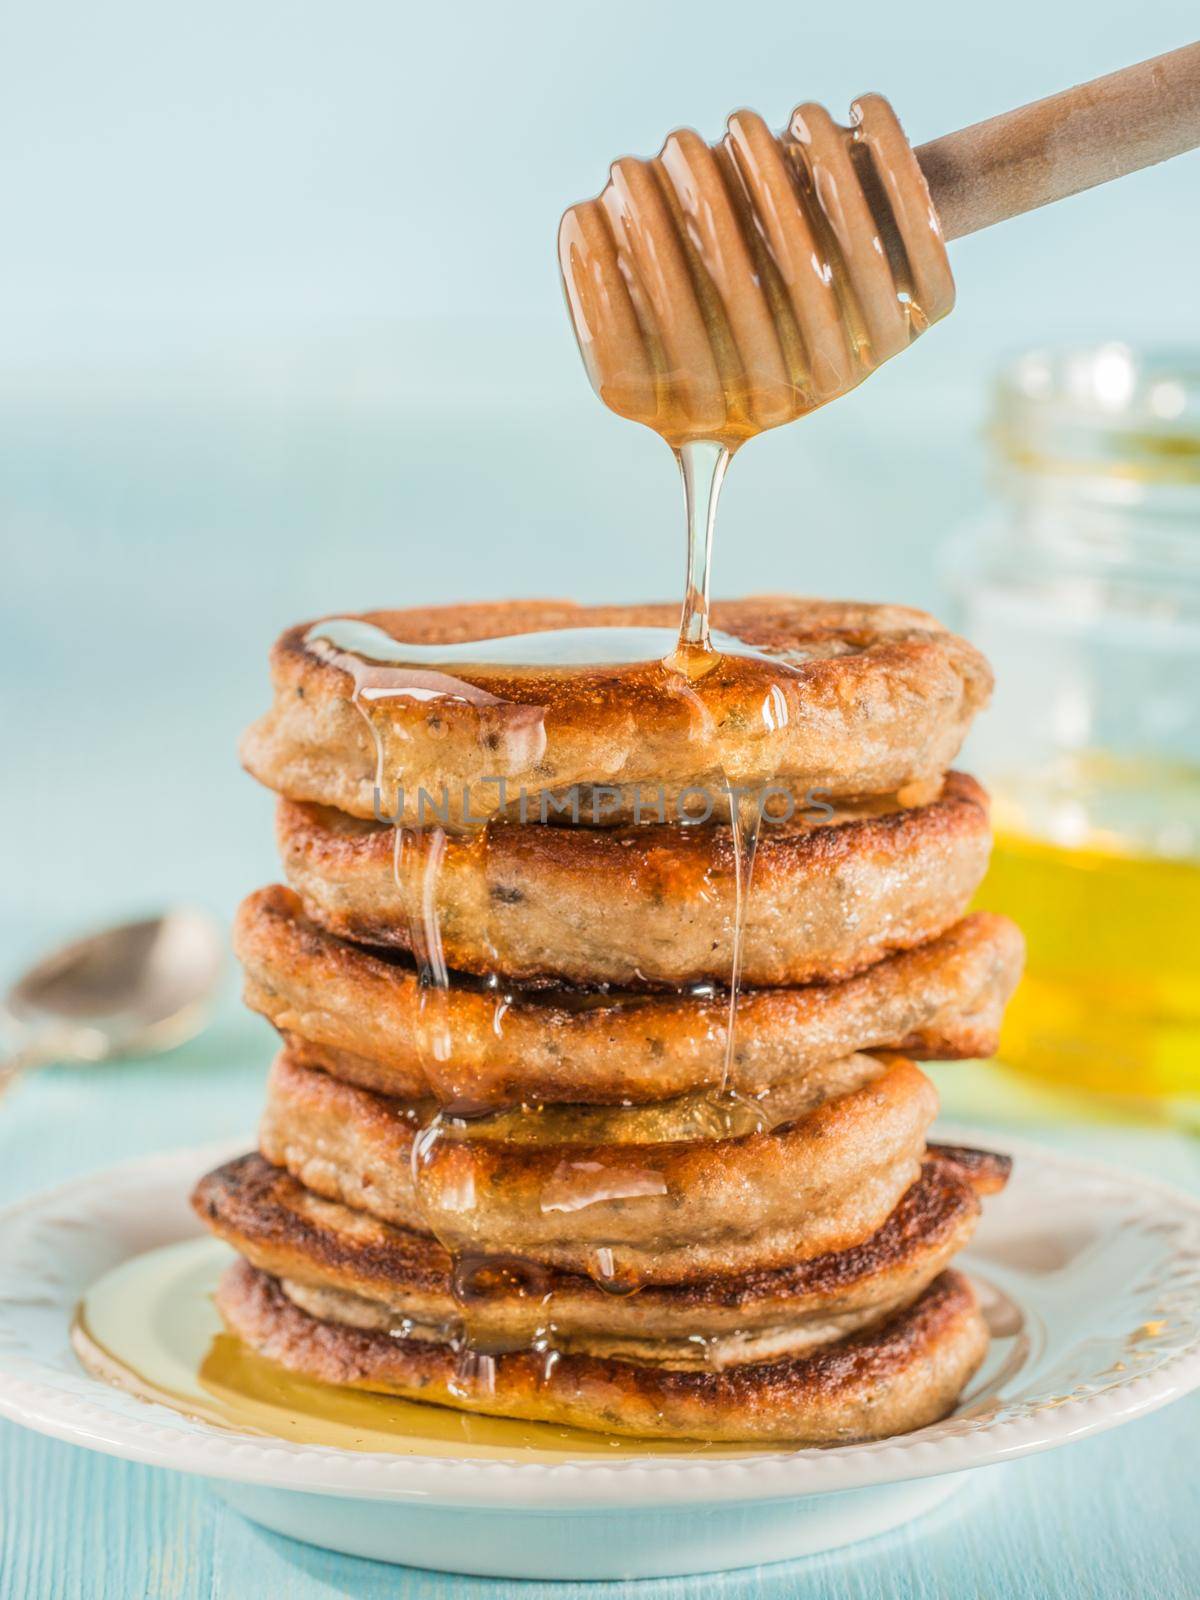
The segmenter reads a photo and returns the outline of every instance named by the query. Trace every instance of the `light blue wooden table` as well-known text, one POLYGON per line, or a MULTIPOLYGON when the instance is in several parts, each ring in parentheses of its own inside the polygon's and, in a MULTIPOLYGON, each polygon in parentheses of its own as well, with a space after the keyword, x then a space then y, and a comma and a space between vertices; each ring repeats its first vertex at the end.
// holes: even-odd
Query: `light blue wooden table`
MULTIPOLYGON (((1186 1600, 1200 1594, 1199 1395, 1138 1423, 1058 1451, 990 1469, 937 1514, 896 1535, 808 1561, 694 1579, 633 1585, 521 1585, 383 1567, 297 1545, 247 1524, 192 1479, 111 1460, 0 1424, 0 1600, 125 1600, 136 1595, 175 1600, 402 1595, 417 1597, 635 1592, 641 1600, 656 1596, 933 1597, 1048 1600, 1061 1596, 1186 1600)), ((239 1134, 255 1126, 269 1044, 266 1032, 228 1008, 206 1037, 163 1059, 122 1067, 50 1070, 16 1090, 0 1115, 0 1199, 139 1153, 239 1134)), ((938 1070, 947 1111, 1081 1152, 1119 1161, 1200 1190, 1200 1161, 1193 1138, 1171 1131, 1046 1120, 1049 1107, 1015 1089, 993 1069, 954 1066, 938 1070)))

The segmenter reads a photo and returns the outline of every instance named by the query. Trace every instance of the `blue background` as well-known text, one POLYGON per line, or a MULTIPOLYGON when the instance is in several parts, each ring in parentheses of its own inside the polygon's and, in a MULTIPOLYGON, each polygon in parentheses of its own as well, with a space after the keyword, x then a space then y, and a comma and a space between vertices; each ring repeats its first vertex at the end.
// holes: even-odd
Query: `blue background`
MULTIPOLYGON (((1198 30, 1195 0, 1110 3, 730 4, 329 4, 40 3, 0 19, 0 540, 0 689, 6 776, 0 788, 0 974, 12 974, 45 938, 173 898, 197 899, 227 916, 242 893, 276 876, 268 798, 237 770, 236 732, 267 703, 266 648, 284 624, 324 610, 527 593, 613 600, 680 593, 683 542, 674 467, 657 439, 606 414, 586 385, 559 297, 553 239, 562 206, 600 188, 611 156, 653 151, 670 126, 689 122, 715 138, 729 109, 749 103, 778 126, 798 99, 817 98, 839 115, 866 88, 887 92, 916 142, 1186 41, 1198 30)), ((1191 156, 953 246, 960 308, 911 352, 827 412, 754 443, 730 473, 716 553, 716 593, 794 590, 939 604, 935 552, 983 499, 979 429, 987 383, 1001 358, 1030 343, 1064 339, 1197 340, 1200 158, 1191 156)), ((935 1528, 771 1578, 773 1593, 1196 1594, 1195 1406, 1006 1472, 1008 1489, 979 1487, 935 1528)), ((245 1594, 253 1573, 270 1593, 444 1592, 438 1584, 329 1559, 249 1531, 184 1481, 116 1465, 2 1429, 3 1595, 245 1594)), ((268 1040, 229 997, 213 1033, 163 1064, 43 1073, 0 1108, 0 1167, 5 1195, 135 1152, 251 1128, 268 1040)), ((1079 1134, 1108 1154, 1196 1183, 1195 1143, 1165 1132, 1079 1134)), ((760 1579, 695 1584, 688 1593, 755 1593, 760 1579)), ((1014 1114, 986 1085, 978 1116, 1014 1114)), ((969 1069, 952 1069, 945 1090, 966 1098, 969 1069)))
MULTIPOLYGON (((653 151, 669 127, 687 121, 715 137, 733 106, 750 103, 780 125, 798 99, 818 98, 842 116, 854 95, 876 86, 890 95, 915 142, 1186 41, 1197 25, 1195 4, 879 4, 556 4, 211 3, 194 8, 121 0, 99 7, 51 0, 7 12, 0 38, 0 182, 5 232, 0 313, 0 529, 5 551, 0 666, 10 779, 0 790, 0 827, 21 841, 0 881, 0 954, 33 934, 180 893, 222 908, 272 872, 268 801, 237 773, 234 735, 266 702, 265 649, 284 624, 326 610, 527 593, 607 600, 680 594, 683 550, 676 471, 659 439, 605 412, 586 384, 561 302, 553 239, 562 206, 598 189, 615 154, 653 151)), ((716 594, 786 590, 939 603, 934 552, 982 500, 980 426, 986 385, 1003 355, 1043 339, 1193 337, 1200 242, 1199 157, 1192 155, 954 245, 959 308, 911 351, 829 410, 753 443, 728 480, 714 566, 716 594)))

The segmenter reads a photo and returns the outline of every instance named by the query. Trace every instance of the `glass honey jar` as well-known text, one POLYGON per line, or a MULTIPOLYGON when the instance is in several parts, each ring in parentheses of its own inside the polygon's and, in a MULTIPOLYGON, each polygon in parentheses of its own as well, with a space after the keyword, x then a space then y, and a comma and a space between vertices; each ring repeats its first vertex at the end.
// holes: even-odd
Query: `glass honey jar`
POLYGON ((1000 375, 988 430, 995 507, 951 546, 947 567, 961 629, 990 658, 997 676, 995 699, 964 756, 992 790, 997 848, 978 903, 1017 919, 1029 943, 1027 974, 1012 1004, 1002 1040, 1002 1060, 1040 1077, 1125 1096, 1200 1095, 1200 349, 1141 353, 1111 345, 1026 354, 1000 375))

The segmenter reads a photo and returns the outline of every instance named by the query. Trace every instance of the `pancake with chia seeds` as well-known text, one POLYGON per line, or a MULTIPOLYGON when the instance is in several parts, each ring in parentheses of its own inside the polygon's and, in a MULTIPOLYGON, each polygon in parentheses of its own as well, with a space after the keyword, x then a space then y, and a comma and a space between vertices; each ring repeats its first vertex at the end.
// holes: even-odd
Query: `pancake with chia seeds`
POLYGON ((1005 1157, 935 1146, 927 1150, 919 1177, 878 1230, 856 1246, 770 1271, 643 1288, 636 1294, 614 1295, 583 1275, 559 1272, 510 1254, 453 1259, 432 1236, 391 1225, 315 1195, 256 1153, 227 1163, 199 1181, 192 1203, 207 1226, 258 1269, 279 1280, 286 1296, 312 1315, 370 1331, 446 1342, 466 1323, 475 1347, 491 1353, 532 1347, 549 1338, 559 1352, 628 1359, 687 1370, 797 1355, 869 1326, 913 1302, 969 1240, 980 1214, 979 1195, 1001 1189, 1009 1171, 1005 1157))
POLYGON ((774 596, 713 603, 714 654, 673 667, 663 664, 675 647, 680 613, 671 605, 585 607, 568 602, 520 601, 365 613, 290 627, 270 652, 274 705, 244 736, 240 751, 247 770, 279 794, 373 819, 381 774, 385 813, 418 825, 420 793, 446 802, 456 822, 510 811, 520 796, 579 796, 586 807, 621 822, 661 795, 672 809, 687 790, 785 782, 796 794, 815 787, 837 796, 891 793, 938 777, 951 765, 973 717, 991 695, 991 672, 981 654, 926 614, 907 607, 774 596))
POLYGON ((942 1272, 915 1302, 878 1325, 796 1357, 689 1371, 628 1360, 528 1351, 465 1358, 453 1344, 402 1336, 312 1316, 289 1298, 278 1281, 241 1260, 227 1270, 217 1289, 216 1304, 228 1330, 260 1354, 292 1372, 318 1381, 493 1415, 543 1421, 629 1436, 817 1445, 886 1437, 931 1424, 951 1411, 985 1355, 989 1335, 972 1288, 957 1271, 942 1272))
MULTIPOLYGON (((726 1073, 728 994, 712 985, 693 993, 636 992, 564 986, 527 988, 453 974, 437 1003, 454 1048, 449 1062, 432 1060, 428 1045, 428 995, 406 953, 358 946, 326 932, 305 915, 298 895, 274 885, 248 896, 234 920, 233 943, 244 971, 244 1001, 281 1031, 292 1059, 386 1095, 492 1107, 519 1102, 643 1103, 719 1086, 726 1073)), ((1002 1009, 1020 974, 1024 944, 1014 924, 1002 917, 977 911, 924 945, 886 958, 849 980, 791 988, 742 989, 726 1087, 751 1096, 857 1051, 891 1050, 922 1060, 986 1057, 995 1052, 1002 1009)))
MULTIPOLYGON (((406 950, 436 922, 441 957, 451 969, 530 982, 554 981, 651 989, 730 980, 735 922, 738 849, 730 827, 721 825, 595 829, 500 825, 468 835, 398 830, 317 806, 282 801, 277 814, 277 835, 286 875, 312 921, 343 938, 406 950)), ((950 772, 935 797, 921 804, 812 825, 796 821, 761 825, 743 927, 741 980, 746 986, 780 986, 846 978, 888 955, 940 936, 963 916, 986 869, 991 839, 986 795, 973 778, 950 772)))
POLYGON ((293 1062, 284 1052, 271 1069, 259 1151, 314 1192, 402 1227, 431 1231, 458 1254, 513 1254, 627 1287, 776 1267, 857 1244, 879 1227, 917 1177, 938 1098, 928 1078, 905 1057, 851 1056, 755 1099, 700 1094, 638 1107, 541 1106, 465 1120, 434 1118, 434 1107, 388 1099, 293 1062))

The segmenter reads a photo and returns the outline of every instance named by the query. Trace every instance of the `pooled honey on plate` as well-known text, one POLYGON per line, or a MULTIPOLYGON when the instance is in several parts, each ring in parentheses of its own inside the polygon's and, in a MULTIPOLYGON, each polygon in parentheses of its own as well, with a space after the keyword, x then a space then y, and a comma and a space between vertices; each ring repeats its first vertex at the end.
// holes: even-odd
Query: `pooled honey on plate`
POLYGON ((228 1247, 210 1237, 161 1247, 119 1264, 90 1288, 78 1308, 72 1330, 72 1347, 87 1372, 142 1399, 231 1432, 370 1453, 554 1462, 636 1455, 731 1457, 756 1453, 752 1448, 687 1441, 642 1440, 592 1433, 557 1424, 506 1419, 321 1383, 291 1373, 226 1333, 211 1298, 221 1272, 234 1258, 228 1247))

